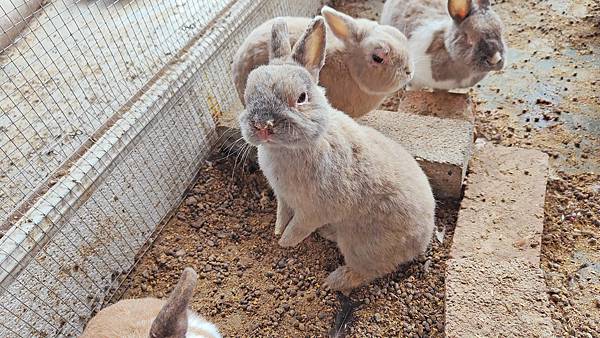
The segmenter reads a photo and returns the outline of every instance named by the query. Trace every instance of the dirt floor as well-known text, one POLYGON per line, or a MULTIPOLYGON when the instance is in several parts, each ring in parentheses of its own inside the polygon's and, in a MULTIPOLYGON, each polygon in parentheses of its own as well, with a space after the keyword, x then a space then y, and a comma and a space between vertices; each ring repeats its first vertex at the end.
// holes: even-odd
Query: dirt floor
MULTIPOLYGON (((539 149, 549 154, 551 159, 551 172, 545 207, 545 227, 542 248, 542 263, 548 286, 556 334, 562 336, 600 337, 600 256, 599 252, 600 230, 600 61, 600 3, 592 0, 566 0, 534 1, 500 0, 492 4, 505 23, 508 52, 508 64, 504 71, 489 76, 469 92, 476 105, 476 126, 479 142, 490 142, 501 145, 539 149)), ((273 232, 275 204, 264 179, 256 168, 234 168, 235 158, 213 161, 203 169, 199 181, 175 217, 167 226, 128 282, 130 288, 124 297, 136 297, 146 295, 163 296, 171 289, 184 266, 196 266, 202 277, 192 307, 220 326, 226 336, 325 336, 334 327, 336 313, 347 304, 319 287, 328 272, 334 269, 341 258, 333 245, 315 235, 296 248, 287 250, 278 247, 273 232)), ((444 278, 445 263, 458 205, 440 204, 438 225, 448 227, 443 246, 434 240, 432 252, 418 262, 353 294, 352 299, 358 306, 347 331, 352 336, 442 336, 444 321, 444 278)), ((333 1, 333 6, 351 15, 376 19, 384 1, 333 1)), ((389 109, 396 104, 393 96, 382 106, 389 109)))
MULTIPOLYGON (((506 42, 508 46, 508 64, 503 71, 489 76, 469 91, 476 105, 476 129, 480 142, 490 142, 502 145, 538 149, 550 155, 551 171, 545 206, 545 232, 542 245, 542 263, 549 291, 556 334, 563 336, 600 337, 600 209, 600 18, 600 2, 592 0, 562 0, 536 1, 498 0, 491 3, 504 22, 506 42)), ((349 14, 377 20, 384 1, 336 0, 333 5, 349 14)), ((391 97, 383 104, 383 108, 397 107, 397 98, 391 97)))
POLYGON ((184 267, 191 266, 196 268, 201 278, 191 307, 219 326, 225 336, 296 337, 327 336, 336 326, 336 316, 342 308, 355 306, 354 318, 348 318, 350 336, 441 336, 444 325, 444 277, 445 265, 458 208, 457 203, 443 202, 438 207, 438 229, 445 229, 445 236, 438 232, 429 253, 413 264, 400 268, 398 272, 359 289, 351 295, 351 301, 343 299, 321 287, 324 278, 337 267, 341 259, 334 244, 314 235, 293 249, 279 248, 274 231, 276 202, 259 168, 241 168, 234 157, 217 153, 202 169, 198 180, 173 219, 169 222, 127 282, 124 298, 151 296, 163 297, 169 293, 184 267), (442 238, 444 245, 436 239, 442 238))

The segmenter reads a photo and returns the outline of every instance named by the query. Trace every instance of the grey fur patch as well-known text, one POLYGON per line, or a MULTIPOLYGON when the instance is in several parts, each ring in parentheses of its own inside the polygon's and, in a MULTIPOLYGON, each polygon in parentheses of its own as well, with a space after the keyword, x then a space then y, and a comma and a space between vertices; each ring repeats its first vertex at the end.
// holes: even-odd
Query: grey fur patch
POLYGON ((269 59, 272 60, 278 58, 287 58, 291 53, 291 48, 288 30, 287 23, 283 19, 279 19, 274 22, 272 27, 271 34, 269 53, 269 59))
POLYGON ((461 62, 457 62, 452 59, 445 46, 444 42, 445 30, 439 30, 433 34, 432 42, 426 52, 427 54, 431 55, 431 60, 432 76, 435 81, 454 80, 460 83, 471 75, 471 69, 465 64, 461 62))

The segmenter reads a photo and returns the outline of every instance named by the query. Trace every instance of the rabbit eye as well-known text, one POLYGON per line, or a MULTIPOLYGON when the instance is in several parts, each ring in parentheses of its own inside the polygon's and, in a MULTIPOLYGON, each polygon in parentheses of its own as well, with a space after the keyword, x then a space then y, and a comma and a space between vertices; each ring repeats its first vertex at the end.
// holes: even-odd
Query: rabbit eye
POLYGON ((300 94, 297 100, 297 104, 301 104, 306 102, 307 98, 307 96, 306 92, 304 92, 300 94))
POLYGON ((384 62, 384 59, 379 56, 375 54, 372 55, 372 60, 377 63, 380 64, 384 62))

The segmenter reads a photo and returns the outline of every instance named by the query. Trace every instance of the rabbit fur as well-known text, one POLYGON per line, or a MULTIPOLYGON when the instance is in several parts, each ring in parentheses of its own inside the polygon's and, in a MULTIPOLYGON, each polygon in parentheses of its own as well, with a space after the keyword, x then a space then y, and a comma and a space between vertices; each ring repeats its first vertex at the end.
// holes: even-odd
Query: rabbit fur
POLYGON ((186 268, 182 274, 180 280, 167 300, 152 298, 122 300, 102 310, 90 320, 81 338, 164 338, 168 337, 175 338, 193 337, 198 338, 221 338, 220 333, 216 327, 187 308, 192 296, 197 280, 197 273, 191 268, 186 268))
POLYGON ((435 203, 428 180, 416 161, 403 147, 372 128, 361 125, 329 104, 322 88, 317 85, 319 73, 325 59, 326 29, 323 18, 318 17, 312 21, 291 52, 285 20, 276 21, 272 26, 271 59, 269 64, 257 68, 249 74, 245 93, 246 109, 238 117, 242 134, 247 142, 258 147, 258 163, 277 197, 277 216, 274 233, 282 234, 278 243, 285 248, 295 246, 317 229, 322 228, 328 237, 336 242, 345 259, 345 264, 330 274, 325 282, 330 288, 347 293, 356 287, 395 270, 400 264, 410 261, 426 250, 433 232, 435 203))
POLYGON ((501 70, 505 63, 506 46, 502 37, 503 25, 498 15, 492 10, 489 0, 387 0, 384 5, 380 23, 397 27, 408 37, 410 56, 415 65, 415 74, 409 85, 410 90, 424 87, 440 90, 446 90, 471 87, 484 78, 489 72, 501 70))
MULTIPOLYGON (((407 41, 404 35, 391 26, 382 25, 370 20, 353 18, 326 6, 321 11, 329 27, 327 35, 327 59, 320 73, 320 85, 326 89, 327 96, 332 106, 355 118, 363 115, 377 108, 386 96, 404 87, 412 77, 413 66, 408 57, 406 46, 407 41)), ((233 78, 240 100, 244 103, 244 91, 249 73, 258 66, 267 64, 269 60, 269 43, 272 25, 277 20, 283 19, 288 24, 290 43, 293 46, 312 19, 299 17, 284 17, 270 20, 257 27, 245 40, 235 54, 232 68, 233 78)))

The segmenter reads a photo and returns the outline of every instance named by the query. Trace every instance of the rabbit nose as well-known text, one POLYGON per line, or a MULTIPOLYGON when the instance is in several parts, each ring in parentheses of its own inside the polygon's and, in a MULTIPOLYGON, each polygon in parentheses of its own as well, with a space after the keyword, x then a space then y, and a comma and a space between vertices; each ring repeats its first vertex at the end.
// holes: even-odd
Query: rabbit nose
POLYGON ((270 130, 273 128, 274 124, 272 120, 269 120, 265 122, 254 121, 254 123, 253 124, 256 129, 261 131, 266 130, 270 130))
POLYGON ((502 59, 500 52, 496 52, 489 60, 490 64, 495 65, 499 63, 502 59))

